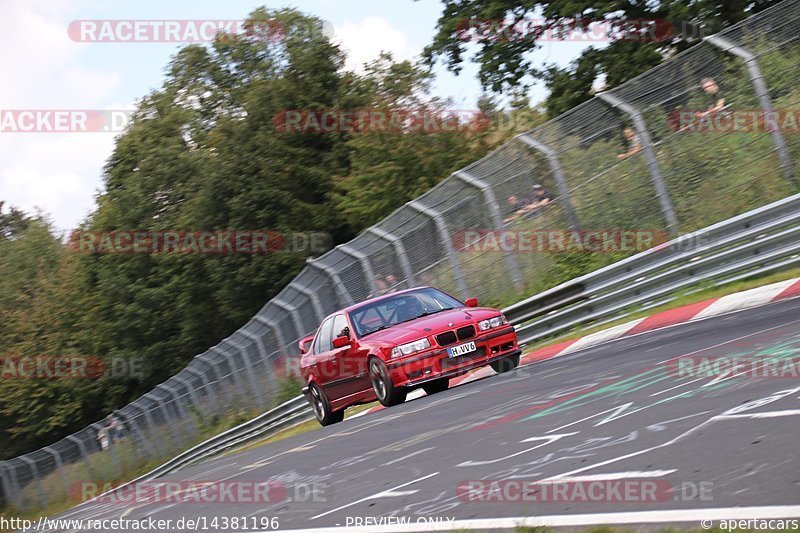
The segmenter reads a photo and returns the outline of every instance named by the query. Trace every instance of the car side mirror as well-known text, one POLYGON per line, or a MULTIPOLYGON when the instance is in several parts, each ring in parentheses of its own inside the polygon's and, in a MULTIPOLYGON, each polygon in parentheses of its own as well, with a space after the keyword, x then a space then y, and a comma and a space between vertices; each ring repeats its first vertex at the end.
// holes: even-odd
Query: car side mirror
POLYGON ((477 307, 478 305, 478 299, 473 297, 465 300, 465 303, 464 301, 466 307, 477 307))
POLYGON ((343 348, 351 344, 349 337, 345 336, 341 336, 333 339, 332 344, 334 349, 343 348))
POLYGON ((314 338, 312 337, 306 337, 299 341, 298 345, 301 355, 305 355, 309 350, 312 342, 314 338))

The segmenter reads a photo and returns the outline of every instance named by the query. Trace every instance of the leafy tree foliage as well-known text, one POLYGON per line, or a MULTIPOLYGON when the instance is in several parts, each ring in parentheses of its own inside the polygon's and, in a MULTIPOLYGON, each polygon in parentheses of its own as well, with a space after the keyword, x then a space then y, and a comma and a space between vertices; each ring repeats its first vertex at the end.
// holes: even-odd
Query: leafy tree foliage
POLYGON ((699 42, 700 37, 716 32, 772 5, 779 0, 719 0, 644 2, 576 0, 529 1, 516 0, 443 0, 443 9, 437 25, 437 33, 423 55, 430 66, 441 57, 451 71, 459 72, 468 54, 475 50, 474 59, 480 66, 479 79, 485 88, 498 93, 520 87, 525 87, 538 80, 544 80, 550 92, 546 106, 548 115, 552 117, 590 98, 592 85, 601 79, 608 87, 613 87, 651 68, 667 57, 699 42), (653 27, 644 28, 644 33, 620 38, 622 32, 611 33, 612 42, 587 48, 579 58, 566 68, 535 64, 530 53, 539 47, 542 32, 568 28, 575 22, 601 20, 657 21, 653 27), (539 29, 531 29, 526 23, 539 22, 539 29))

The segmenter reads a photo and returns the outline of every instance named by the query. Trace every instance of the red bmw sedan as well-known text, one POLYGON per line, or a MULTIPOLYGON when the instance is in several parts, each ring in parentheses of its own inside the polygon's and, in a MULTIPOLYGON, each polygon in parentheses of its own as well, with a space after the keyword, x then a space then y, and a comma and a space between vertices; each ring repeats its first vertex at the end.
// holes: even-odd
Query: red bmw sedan
POLYGON ((308 350, 301 356, 301 374, 306 385, 303 389, 321 425, 327 425, 341 421, 347 407, 379 400, 385 407, 402 403, 409 391, 420 387, 430 394, 447 390, 450 379, 480 366, 489 365, 498 373, 506 372, 518 366, 521 352, 514 329, 497 309, 478 307, 477 299, 471 298, 463 302, 437 289, 430 287, 418 287, 370 299, 332 314, 321 323, 308 350))

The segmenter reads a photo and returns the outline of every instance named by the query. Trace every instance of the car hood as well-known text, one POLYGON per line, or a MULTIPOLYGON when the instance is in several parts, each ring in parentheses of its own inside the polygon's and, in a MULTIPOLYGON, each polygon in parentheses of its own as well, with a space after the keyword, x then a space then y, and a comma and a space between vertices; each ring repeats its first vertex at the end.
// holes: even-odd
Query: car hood
POLYGON ((409 321, 401 323, 384 330, 370 334, 363 338, 364 343, 401 344, 413 341, 467 325, 476 323, 481 320, 497 316, 500 311, 490 308, 474 308, 462 307, 409 321))

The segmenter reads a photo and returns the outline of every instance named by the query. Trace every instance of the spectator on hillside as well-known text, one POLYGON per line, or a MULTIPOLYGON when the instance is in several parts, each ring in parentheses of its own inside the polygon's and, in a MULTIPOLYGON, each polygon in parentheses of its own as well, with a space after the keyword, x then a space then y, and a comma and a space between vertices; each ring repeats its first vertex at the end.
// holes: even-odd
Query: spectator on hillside
POLYGON ((721 111, 725 106, 725 98, 720 95, 720 88, 714 79, 710 78, 704 78, 701 82, 702 88, 708 100, 709 107, 705 110, 697 113, 698 117, 704 117, 721 111))
POLYGON ((398 282, 396 276, 391 274, 385 276, 377 275, 374 277, 375 287, 375 296, 391 293, 396 291, 398 282))
POLYGON ((109 437, 112 444, 124 438, 124 432, 122 424, 119 419, 115 414, 109 414, 106 419, 106 428, 108 432, 109 437))
POLYGON ((508 197, 508 203, 516 210, 510 216, 504 219, 504 223, 508 223, 516 219, 527 215, 548 204, 552 201, 552 196, 539 184, 533 185, 532 194, 513 195, 508 197))
POLYGON ((96 439, 100 445, 102 450, 108 449, 110 442, 109 432, 107 427, 103 427, 103 428, 99 430, 96 439))
POLYGON ((712 78, 702 78, 701 85, 707 106, 705 110, 690 112, 676 112, 674 116, 679 119, 673 119, 674 123, 678 124, 677 132, 684 132, 688 130, 695 130, 699 125, 702 119, 712 116, 722 111, 726 106, 725 98, 721 96, 719 87, 716 81, 712 78))
POLYGON ((374 296, 386 294, 388 286, 384 278, 380 275, 375 275, 374 280, 375 292, 374 296))
POLYGON ((535 184, 530 194, 521 194, 508 197, 508 204, 516 210, 502 221, 507 224, 521 217, 526 216, 540 208, 550 203, 553 199, 549 192, 539 184, 535 184))
POLYGON ((628 151, 617 155, 617 159, 625 159, 639 152, 642 148, 641 139, 632 127, 627 127, 623 130, 623 134, 628 144, 628 151))

